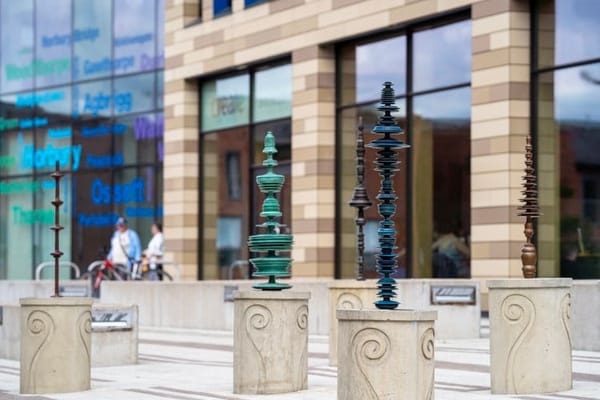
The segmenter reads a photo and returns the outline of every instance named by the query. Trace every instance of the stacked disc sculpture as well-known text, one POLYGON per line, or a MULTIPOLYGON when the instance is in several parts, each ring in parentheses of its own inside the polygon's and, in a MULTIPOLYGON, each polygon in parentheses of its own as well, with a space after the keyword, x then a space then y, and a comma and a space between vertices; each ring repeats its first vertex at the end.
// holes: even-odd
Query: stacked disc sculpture
POLYGON ((391 136, 403 134, 402 129, 397 125, 391 113, 399 110, 395 103, 395 97, 392 82, 384 82, 381 97, 381 104, 377 109, 385 114, 379 118, 376 126, 372 129, 371 133, 383 135, 383 137, 375 139, 368 144, 369 148, 378 149, 377 153, 379 156, 376 161, 376 169, 382 178, 380 191, 377 197, 379 201, 378 210, 383 219, 379 222, 378 237, 380 250, 376 260, 377 271, 381 276, 377 283, 378 287, 377 296, 381 298, 374 303, 378 309, 396 309, 400 303, 392 299, 396 296, 396 282, 393 276, 397 266, 396 232, 392 218, 396 211, 395 201, 398 199, 393 190, 393 179, 394 172, 399 170, 396 166, 400 163, 395 150, 411 147, 402 141, 391 136))
POLYGON ((267 220, 256 227, 266 231, 266 233, 249 236, 248 243, 250 252, 265 254, 260 257, 252 258, 248 261, 255 267, 254 276, 268 277, 268 282, 256 284, 253 288, 264 290, 275 290, 290 289, 291 285, 275 281, 277 277, 286 277, 290 275, 289 268, 293 259, 281 256, 279 252, 290 252, 293 244, 293 235, 279 233, 282 226, 277 220, 282 216, 279 202, 275 195, 281 191, 285 180, 284 176, 273 172, 274 167, 278 165, 277 161, 273 159, 273 155, 277 152, 274 135, 268 131, 265 135, 263 153, 267 154, 263 164, 267 169, 266 173, 255 178, 260 191, 266 195, 260 216, 267 220))
POLYGON ((522 270, 524 278, 535 278, 537 269, 536 267, 537 255, 535 245, 533 244, 534 228, 533 220, 539 217, 540 213, 537 196, 537 181, 533 164, 533 154, 531 141, 531 137, 529 134, 526 139, 525 154, 525 167, 522 179, 523 188, 522 192, 523 196, 520 200, 523 204, 518 208, 519 212, 518 215, 526 217, 524 232, 526 240, 521 250, 522 270))

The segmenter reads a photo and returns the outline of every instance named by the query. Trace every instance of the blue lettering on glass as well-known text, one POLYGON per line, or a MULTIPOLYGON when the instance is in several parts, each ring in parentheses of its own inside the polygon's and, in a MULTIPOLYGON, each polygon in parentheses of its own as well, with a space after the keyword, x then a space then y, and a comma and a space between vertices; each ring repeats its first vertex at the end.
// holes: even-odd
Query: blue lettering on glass
POLYGON ((34 127, 46 126, 48 123, 48 119, 46 118, 41 118, 35 117, 37 118, 21 120, 19 123, 19 127, 22 129, 28 129, 34 127))
POLYGON ((99 36, 99 28, 84 28, 82 29, 75 29, 72 34, 56 35, 48 36, 44 35, 41 40, 42 47, 47 48, 57 46, 69 46, 71 43, 71 38, 75 42, 87 41, 94 42, 99 36))
POLYGON ((72 131, 70 127, 65 127, 63 128, 54 128, 48 129, 48 136, 53 139, 69 138, 72 134, 72 131))
POLYGON ((98 155, 86 154, 86 165, 90 168, 107 168, 115 166, 122 166, 124 163, 123 156, 122 152, 110 155, 98 155))
POLYGON ((135 118, 134 123, 135 138, 138 140, 151 139, 163 136, 164 126, 164 117, 160 113, 154 122, 145 116, 139 116, 135 118))
POLYGON ((106 95, 101 91, 95 95, 88 93, 85 96, 83 112, 88 112, 95 116, 102 111, 109 110, 111 102, 114 99, 115 111, 119 113, 123 113, 131 111, 132 107, 132 94, 129 92, 116 93, 114 96, 106 95))
POLYGON ((22 158, 22 169, 41 168, 46 168, 53 167, 56 161, 58 160, 61 167, 67 167, 70 162, 73 172, 79 169, 81 157, 82 149, 81 145, 58 147, 55 148, 51 143, 47 144, 45 148, 38 148, 37 150, 33 144, 27 145, 22 145, 22 136, 18 139, 23 149, 22 158))
POLYGON ((113 184, 115 185, 105 184, 99 177, 92 182, 91 193, 92 202, 97 205, 102 204, 110 204, 111 200, 115 204, 128 203, 133 202, 138 203, 144 201, 144 183, 143 179, 138 177, 133 179, 130 183, 122 184, 113 184))
POLYGON ((118 217, 118 215, 114 213, 98 214, 86 214, 80 213, 78 217, 78 221, 80 226, 98 226, 96 227, 105 226, 113 226, 115 222, 118 217))
POLYGON ((101 111, 109 109, 111 96, 109 95, 104 95, 103 92, 99 92, 97 95, 93 96, 88 93, 85 95, 84 112, 89 112, 93 115, 97 115, 101 111))
POLYGON ((129 92, 122 92, 114 95, 114 105, 116 113, 123 113, 130 112, 132 108, 132 94, 129 92))
POLYGON ((110 73, 111 71, 118 72, 120 71, 125 72, 130 68, 134 66, 135 59, 134 56, 128 56, 124 57, 116 58, 112 60, 108 57, 104 57, 103 59, 99 60, 84 60, 83 65, 83 71, 84 75, 96 74, 103 73, 110 73))
POLYGON ((141 54, 140 59, 140 69, 143 71, 159 69, 164 67, 164 54, 162 53, 155 56, 145 54, 141 54))
POLYGON ((117 47, 124 46, 132 44, 142 44, 148 42, 152 40, 152 33, 146 33, 138 35, 131 36, 115 37, 114 40, 114 46, 117 47))
POLYGON ((123 124, 106 125, 102 124, 97 126, 89 127, 83 127, 81 131, 82 136, 87 137, 92 137, 106 135, 112 133, 116 135, 123 134, 127 130, 127 126, 123 124))
POLYGON ((16 98, 16 108, 33 107, 37 105, 63 100, 65 97, 64 91, 52 91, 52 92, 29 94, 19 95, 16 98))

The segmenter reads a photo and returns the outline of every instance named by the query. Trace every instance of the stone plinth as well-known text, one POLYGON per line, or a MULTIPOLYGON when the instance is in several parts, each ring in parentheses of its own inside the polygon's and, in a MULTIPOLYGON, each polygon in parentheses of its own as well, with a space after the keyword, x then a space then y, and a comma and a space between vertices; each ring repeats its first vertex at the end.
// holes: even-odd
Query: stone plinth
POLYGON ((351 400, 378 399, 411 400, 433 400, 434 391, 434 322, 437 317, 437 311, 389 310, 337 310, 339 335, 338 340, 338 399, 351 400))
POLYGON ((307 389, 308 357, 308 301, 311 293, 288 291, 245 291, 234 293, 234 393, 245 394, 270 394, 292 392, 307 389))
POLYGON ((568 390, 572 388, 572 373, 570 323, 571 278, 492 280, 488 281, 489 295, 491 390, 493 394, 523 394, 546 393, 568 390))
MULTIPOLYGON (((481 309, 480 302, 479 281, 464 279, 406 279, 396 281, 398 295, 397 300, 401 302, 401 307, 422 310, 433 310, 438 311, 436 323, 436 339, 468 339, 479 338, 481 309), (474 304, 462 304, 458 302, 453 302, 446 304, 433 304, 432 289, 437 287, 452 288, 472 288, 474 295, 474 304)), ((375 309, 374 303, 377 299, 377 287, 376 280, 357 281, 353 280, 338 280, 329 283, 329 361, 330 365, 337 365, 337 336, 338 328, 336 316, 336 309, 375 309)))
POLYGON ((91 312, 92 298, 25 298, 20 300, 21 308, 20 386, 20 393, 27 394, 62 393, 90 390, 91 312))
POLYGON ((330 318, 329 329, 329 364, 333 366, 337 365, 337 351, 338 323, 336 313, 338 309, 375 309, 374 302, 376 299, 377 289, 375 280, 365 280, 361 281, 351 280, 334 281, 329 283, 329 314, 330 318))
POLYGON ((574 280, 571 288, 572 298, 572 310, 571 327, 573 347, 574 350, 596 351, 600 351, 600 318, 595 318, 591 317, 590 310, 600 310, 600 280, 574 280))

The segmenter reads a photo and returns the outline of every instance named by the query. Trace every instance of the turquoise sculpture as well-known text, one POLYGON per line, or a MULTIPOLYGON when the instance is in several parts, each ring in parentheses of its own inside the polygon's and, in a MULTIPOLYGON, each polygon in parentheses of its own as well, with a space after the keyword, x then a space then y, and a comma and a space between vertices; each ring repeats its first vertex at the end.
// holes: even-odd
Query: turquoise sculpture
POLYGON ((255 178, 260 191, 266 196, 262 205, 260 216, 267 220, 263 223, 256 226, 260 229, 266 230, 266 233, 253 235, 248 238, 249 251, 256 253, 263 253, 264 256, 249 259, 255 269, 254 276, 261 277, 268 277, 268 282, 254 284, 253 288, 264 290, 275 290, 290 289, 291 285, 275 281, 277 277, 290 277, 289 268, 293 260, 288 257, 281 256, 281 252, 288 252, 292 251, 293 235, 280 233, 282 226, 278 221, 282 214, 276 194, 280 192, 285 180, 284 176, 273 172, 274 167, 279 164, 273 157, 277 152, 274 135, 268 131, 265 135, 263 152, 267 155, 262 164, 268 169, 266 173, 255 178))
POLYGON ((391 113, 399 110, 395 103, 395 97, 392 82, 385 82, 381 95, 381 105, 376 108, 384 113, 379 119, 376 126, 372 129, 372 133, 382 135, 383 137, 375 139, 368 144, 369 148, 377 149, 378 157, 376 161, 377 165, 376 169, 382 178, 381 183, 381 189, 377 197, 379 201, 378 208, 379 213, 382 217, 378 229, 378 235, 380 252, 378 253, 376 262, 377 272, 382 276, 378 281, 378 291, 377 296, 381 298, 373 304, 379 309, 395 309, 400 304, 392 298, 396 297, 396 282, 393 276, 397 267, 396 231, 392 217, 396 211, 396 197, 393 186, 393 179, 394 172, 398 171, 397 166, 400 162, 396 150, 411 147, 401 140, 392 137, 403 133, 402 129, 397 125, 391 113))

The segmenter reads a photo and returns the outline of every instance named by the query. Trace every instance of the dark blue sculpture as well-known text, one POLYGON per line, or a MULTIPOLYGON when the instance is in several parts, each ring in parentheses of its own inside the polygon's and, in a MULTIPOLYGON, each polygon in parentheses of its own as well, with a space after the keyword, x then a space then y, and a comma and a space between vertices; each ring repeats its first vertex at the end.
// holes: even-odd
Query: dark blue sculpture
POLYGON ((392 299, 396 296, 396 281, 392 276, 396 270, 397 262, 396 232, 392 218, 396 211, 395 201, 397 197, 394 192, 392 179, 394 172, 399 170, 396 166, 400 163, 395 150, 411 147, 402 141, 392 137, 392 135, 399 135, 403 133, 402 129, 396 125, 395 119, 391 116, 392 112, 399 111, 395 103, 395 97, 392 82, 385 82, 381 97, 381 104, 377 109, 385 114, 379 118, 376 126, 372 129, 372 133, 383 134, 382 138, 375 139, 368 144, 369 148, 378 149, 378 157, 376 161, 378 165, 376 169, 382 178, 380 192, 377 197, 379 201, 378 209, 379 213, 383 218, 379 225, 378 232, 380 251, 377 255, 377 272, 382 276, 378 281, 378 291, 377 296, 382 298, 374 303, 378 309, 396 309, 400 303, 392 299))

